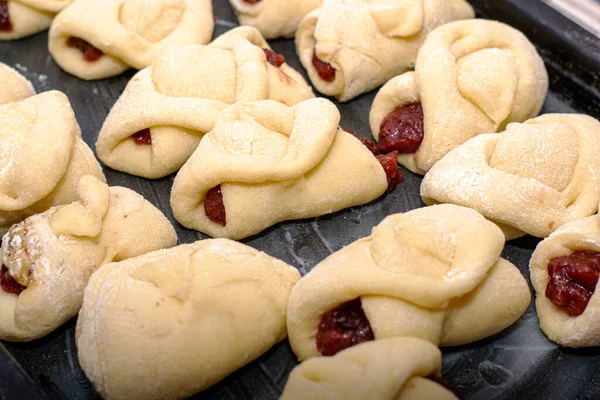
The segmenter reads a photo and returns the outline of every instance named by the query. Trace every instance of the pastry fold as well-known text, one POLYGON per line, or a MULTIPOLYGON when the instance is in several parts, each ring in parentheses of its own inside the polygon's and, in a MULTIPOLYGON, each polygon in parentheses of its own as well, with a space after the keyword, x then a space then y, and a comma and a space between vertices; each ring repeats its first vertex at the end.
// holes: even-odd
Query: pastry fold
POLYGON ((497 333, 517 321, 530 303, 530 292, 526 281, 517 268, 506 260, 499 257, 504 245, 504 238, 501 230, 474 210, 452 205, 437 205, 390 216, 374 229, 371 236, 361 239, 333 254, 320 263, 296 285, 290 297, 287 322, 290 343, 294 352, 301 361, 321 354, 315 341, 323 315, 348 302, 359 298, 375 340, 400 336, 419 337, 441 346, 451 346, 469 343, 497 333))
POLYGON ((297 53, 313 84, 318 91, 326 95, 335 97, 341 101, 346 101, 380 86, 393 77, 413 68, 418 51, 428 33, 438 26, 459 19, 474 18, 474 11, 465 0, 417 0, 413 1, 399 0, 324 0, 321 8, 313 11, 302 20, 296 34, 297 53), (313 60, 313 56, 335 68, 335 78, 328 82, 320 77, 313 60))
POLYGON ((504 133, 496 134, 484 134, 471 139, 448 154, 426 174, 421 186, 421 195, 426 204, 451 203, 476 209, 503 229, 508 240, 527 234, 543 238, 567 222, 592 215, 597 212, 600 198, 600 122, 586 115, 562 114, 547 114, 521 124, 517 123, 510 124, 504 133))
POLYGON ((0 40, 11 40, 18 39, 33 35, 49 28, 55 15, 70 4, 74 0, 7 0, 7 6, 8 20, 10 25, 9 29, 0 30, 0 40))
POLYGON ((212 129, 221 111, 229 105, 239 101, 252 101, 270 99, 291 105, 314 96, 311 90, 299 73, 284 63, 279 68, 268 62, 264 49, 270 50, 269 45, 255 28, 241 27, 228 32, 207 46, 197 45, 179 46, 171 45, 164 50, 151 67, 140 72, 133 77, 109 114, 100 132, 96 146, 99 158, 107 165, 115 169, 146 178, 159 178, 177 171, 193 153, 204 134, 212 129), (137 145, 134 141, 132 135, 149 128, 150 144, 137 145))
POLYGON ((104 399, 182 399, 204 390, 260 356, 286 337, 285 319, 289 292, 300 276, 297 270, 283 262, 242 244, 223 239, 201 241, 102 266, 92 277, 85 291, 83 307, 77 323, 76 340, 81 367, 104 399))
POLYGON ((167 0, 163 1, 147 0, 78 0, 57 15, 53 22, 49 34, 49 51, 61 68, 67 72, 82 79, 89 80, 106 78, 118 75, 130 68, 142 69, 151 65, 160 49, 169 43, 186 44, 208 43, 212 37, 214 25, 211 0, 167 0), (86 61, 80 48, 68 46, 69 38, 81 39, 102 52, 101 57, 94 61, 86 61))
POLYGON ((257 233, 276 223, 287 220, 309 218, 331 213, 349 207, 367 203, 381 196, 387 190, 387 178, 384 169, 375 157, 360 141, 338 127, 340 115, 334 104, 325 99, 311 99, 291 107, 269 100, 250 103, 238 103, 221 114, 213 130, 204 137, 194 153, 176 176, 171 195, 171 204, 175 218, 186 227, 203 232, 213 237, 226 237, 232 239, 241 239, 257 233), (221 188, 227 223, 223 225, 209 219, 205 211, 205 199, 208 192, 217 186, 221 188))
POLYGON ((34 95, 35 95, 35 90, 30 82, 18 72, 9 66, 0 62, 0 82, 2 83, 0 86, 0 105, 11 102, 23 100, 34 95))
POLYGON ((118 261, 160 249, 175 246, 177 241, 175 231, 164 215, 140 195, 123 187, 109 187, 94 176, 83 176, 78 184, 79 200, 70 204, 51 208, 46 212, 29 217, 24 221, 12 226, 2 240, 0 262, 8 275, 25 288, 19 295, 0 290, 0 339, 12 341, 29 341, 45 336, 76 315, 82 305, 83 292, 92 273, 102 265, 114 261, 118 261))
POLYGON ((257 28, 266 39, 274 39, 280 37, 293 38, 301 21, 308 13, 317 8, 322 4, 323 0, 261 0, 255 3, 244 0, 229 0, 232 7, 238 18, 241 25, 248 25, 257 28))
POLYGON ((104 181, 104 175, 90 148, 84 143, 80 136, 80 129, 67 97, 59 91, 49 91, 18 102, 12 102, 0 106, 0 234, 4 234, 12 224, 19 222, 33 214, 45 211, 52 206, 69 203, 77 199, 77 184, 83 175, 92 175, 104 181))
POLYGON ((316 357, 302 363, 291 372, 280 400, 338 400, 359 399, 382 400, 457 400, 456 396, 450 391, 434 381, 426 378, 439 376, 441 372, 442 354, 436 346, 422 339, 405 337, 395 337, 361 344, 343 351, 332 357, 316 357))

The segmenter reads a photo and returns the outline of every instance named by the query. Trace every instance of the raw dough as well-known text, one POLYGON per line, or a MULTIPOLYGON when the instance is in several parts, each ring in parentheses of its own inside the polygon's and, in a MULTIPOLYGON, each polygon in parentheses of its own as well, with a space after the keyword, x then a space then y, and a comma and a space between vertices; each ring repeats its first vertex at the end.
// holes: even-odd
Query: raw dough
POLYGON ((300 276, 297 270, 283 262, 242 244, 222 239, 201 241, 103 266, 92 277, 85 291, 83 307, 77 324, 76 339, 81 367, 104 399, 183 399, 210 387, 231 373, 257 358, 286 337, 285 317, 289 293, 300 276))
POLYGON ((226 237, 232 239, 241 239, 257 233, 278 222, 294 219, 310 218, 334 212, 349 207, 367 203, 381 196, 387 190, 387 178, 382 166, 371 152, 353 136, 339 128, 340 115, 334 104, 325 99, 309 99, 291 108, 279 103, 268 100, 251 103, 238 103, 222 113, 213 130, 202 139, 198 148, 176 176, 171 195, 171 203, 175 217, 183 226, 201 231, 213 237, 226 237), (207 219, 204 208, 204 198, 208 191, 220 184, 227 217, 226 227, 207 219))
POLYGON ((31 96, 35 95, 35 90, 32 85, 28 80, 15 70, 7 65, 0 62, 0 105, 10 102, 19 101, 31 96))
POLYGON ((44 213, 31 216, 24 221, 11 227, 2 240, 2 250, 0 254, 0 264, 4 264, 13 278, 27 288, 19 295, 8 293, 0 289, 0 339, 12 341, 30 341, 48 334, 77 314, 82 304, 84 288, 93 272, 104 264, 125 259, 176 245, 177 239, 174 229, 162 213, 137 193, 122 187, 110 187, 90 175, 81 178, 78 187, 80 200, 68 205, 54 207, 44 213))
POLYGON ((71 3, 74 0, 8 0, 8 7, 9 19, 12 25, 12 31, 8 32, 0 31, 0 40, 10 40, 23 38, 45 30, 49 28, 55 15, 71 3))

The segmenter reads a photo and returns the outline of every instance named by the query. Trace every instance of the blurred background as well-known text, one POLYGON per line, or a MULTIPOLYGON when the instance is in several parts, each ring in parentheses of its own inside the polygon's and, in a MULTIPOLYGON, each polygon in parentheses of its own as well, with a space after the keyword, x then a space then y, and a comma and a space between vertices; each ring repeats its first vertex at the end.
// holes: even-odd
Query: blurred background
POLYGON ((541 0, 561 12, 593 33, 600 38, 600 0, 541 0))

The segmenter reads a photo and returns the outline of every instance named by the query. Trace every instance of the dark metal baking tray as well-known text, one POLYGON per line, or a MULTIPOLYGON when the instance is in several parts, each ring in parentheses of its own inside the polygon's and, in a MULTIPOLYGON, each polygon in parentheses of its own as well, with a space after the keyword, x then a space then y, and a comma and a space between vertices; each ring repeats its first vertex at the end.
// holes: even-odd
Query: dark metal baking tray
MULTIPOLYGON (((533 303, 520 321, 500 334, 470 345, 444 349, 443 375, 469 399, 585 399, 600 398, 600 350, 596 348, 573 350, 560 348, 548 340, 539 329, 533 303)), ((504 21, 521 30, 536 44, 546 63, 550 76, 550 92, 542 112, 581 112, 600 118, 600 40, 538 0, 470 0, 480 16, 504 21)), ((406 179, 394 191, 367 205, 350 209, 320 218, 279 224, 243 242, 296 266, 304 274, 332 252, 369 233, 385 216, 423 206, 419 196, 420 177, 405 171, 406 179)), ((26 344, 3 343, 8 352, 0 347, 0 398, 94 399, 98 396, 78 365, 74 340, 74 319, 45 338, 26 344)), ((46 32, 27 39, 0 44, 0 60, 15 67, 31 80, 39 92, 57 88, 69 96, 87 143, 93 147, 102 122, 134 71, 129 71, 120 77, 93 82, 84 82, 61 71, 48 53, 46 32)), ((285 340, 261 357, 194 398, 201 399, 277 399, 296 360, 285 340)), ((174 176, 152 181, 105 169, 109 184, 125 186, 141 193, 167 215, 176 227, 181 244, 207 238, 202 234, 184 229, 173 219, 169 204, 169 193, 174 176)), ((339 106, 342 114, 342 127, 369 137, 368 116, 374 92, 339 106)), ((528 279, 528 262, 538 240, 527 237, 508 243, 502 255, 518 266, 528 279)), ((215 36, 237 25, 228 0, 214 0, 215 13, 218 17, 215 36)), ((292 40, 275 40, 272 45, 294 68, 301 69, 292 40)))

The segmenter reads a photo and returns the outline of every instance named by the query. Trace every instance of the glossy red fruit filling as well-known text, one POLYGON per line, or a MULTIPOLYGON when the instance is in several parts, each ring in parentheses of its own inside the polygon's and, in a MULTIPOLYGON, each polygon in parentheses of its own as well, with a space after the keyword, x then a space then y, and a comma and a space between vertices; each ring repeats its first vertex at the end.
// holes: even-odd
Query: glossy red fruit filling
POLYGON ((69 47, 78 49, 82 53, 85 60, 89 62, 93 62, 99 60, 104 54, 103 52, 92 45, 86 41, 80 38, 74 37, 69 37, 67 40, 67 46, 69 47))
POLYGON ((223 226, 226 226, 226 212, 223 200, 223 198, 220 184, 207 192, 204 201, 204 207, 206 216, 211 220, 223 226))
POLYGON ((554 304, 570 316, 580 316, 585 310, 591 297, 594 293, 600 276, 600 253, 592 251, 577 251, 568 256, 555 258, 551 260, 548 266, 548 272, 550 279, 546 288, 546 297, 554 304))
POLYGON ((334 82, 336 75, 336 71, 330 64, 325 62, 321 60, 317 57, 316 52, 313 52, 312 63, 320 78, 327 82, 334 82))
POLYGON ((396 150, 400 153, 413 153, 417 151, 421 144, 424 134, 424 116, 421 104, 417 103, 397 108, 386 117, 381 123, 378 143, 380 151, 387 153, 396 150))
POLYGON ((374 340, 374 336, 371 329, 369 322, 362 308, 360 297, 338 307, 324 314, 318 327, 316 339, 317 348, 320 353, 325 356, 332 356, 345 349, 364 342, 374 340))
POLYGON ((285 62, 285 58, 284 56, 273 51, 265 48, 263 50, 266 56, 268 62, 272 65, 276 67, 280 67, 285 62))
POLYGON ((0 1, 0 31, 5 32, 10 32, 13 30, 13 26, 10 20, 10 17, 8 7, 8 1, 0 1))
POLYGON ((258 3, 259 2, 263 0, 243 0, 245 3, 254 4, 258 3))
POLYGON ((404 179, 404 176, 398 167, 397 160, 398 154, 397 150, 392 152, 384 155, 380 155, 376 156, 377 160, 379 161, 383 168, 386 174, 388 183, 388 191, 390 191, 399 183, 404 179))
MULTIPOLYGON (((355 136, 359 141, 369 149, 373 155, 378 156, 379 154, 377 146, 377 144, 373 141, 365 137, 361 136, 355 136)), ((349 131, 348 131, 346 132, 353 133, 349 131)))
POLYGON ((426 377, 428 379, 435 382, 446 389, 453 393, 457 398, 462 399, 462 393, 460 392, 456 389, 446 380, 440 377, 433 375, 426 377))
POLYGON ((6 266, 2 265, 0 272, 0 285, 5 292, 18 295, 27 288, 20 284, 10 275, 8 270, 6 266))
POLYGON ((146 128, 133 134, 131 137, 137 145, 150 145, 152 144, 152 140, 151 133, 149 128, 146 128))

